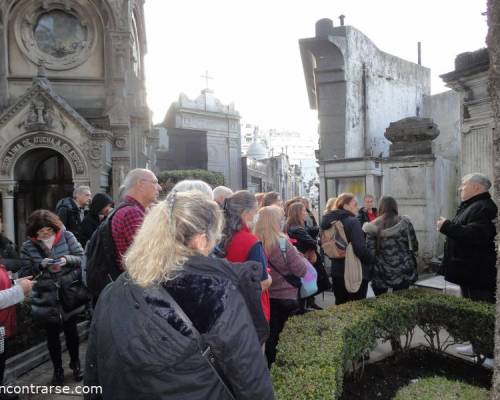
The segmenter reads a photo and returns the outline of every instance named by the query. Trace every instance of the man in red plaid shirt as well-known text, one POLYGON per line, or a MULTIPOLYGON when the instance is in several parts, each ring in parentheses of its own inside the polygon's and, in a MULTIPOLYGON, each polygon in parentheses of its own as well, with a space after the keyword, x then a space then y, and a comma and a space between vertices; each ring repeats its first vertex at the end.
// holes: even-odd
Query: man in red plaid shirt
POLYGON ((113 240, 117 257, 117 264, 120 269, 123 269, 122 262, 122 257, 132 243, 135 235, 144 220, 146 210, 155 202, 157 201, 161 187, 155 174, 149 170, 138 168, 129 172, 125 178, 123 185, 123 202, 130 204, 118 210, 111 221, 112 235, 113 240))

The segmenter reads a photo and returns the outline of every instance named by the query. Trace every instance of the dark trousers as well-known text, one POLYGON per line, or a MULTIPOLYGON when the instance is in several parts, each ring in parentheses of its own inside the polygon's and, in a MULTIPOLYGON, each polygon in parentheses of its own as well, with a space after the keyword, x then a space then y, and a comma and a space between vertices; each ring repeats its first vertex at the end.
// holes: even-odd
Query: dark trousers
POLYGON ((368 287, 368 280, 363 280, 359 289, 356 293, 350 293, 346 290, 344 278, 343 276, 332 276, 332 289, 335 296, 335 304, 338 305, 346 303, 346 302, 360 300, 366 298, 367 291, 368 287))
MULTIPOLYGON (((388 292, 388 288, 378 288, 372 285, 372 289, 375 295, 376 296, 380 296, 378 295, 384 294, 388 292)), ((396 286, 398 287, 393 287, 393 292, 403 290, 408 289, 410 285, 409 283, 405 283, 403 284, 396 286)))
POLYGON ((46 332, 47 344, 51 359, 54 369, 62 368, 62 352, 60 338, 60 333, 62 329, 65 335, 66 343, 70 357, 71 364, 76 363, 79 359, 79 341, 76 318, 70 318, 61 325, 53 324, 45 324, 46 332))
POLYGON ((468 298, 474 301, 481 301, 490 303, 495 304, 496 300, 495 299, 495 294, 494 290, 480 289, 476 289, 464 286, 460 286, 463 297, 468 298))
POLYGON ((279 336, 284 327, 285 324, 289 317, 297 313, 299 309, 299 304, 297 300, 289 299, 278 299, 270 298, 270 333, 265 345, 265 352, 269 368, 275 360, 276 356, 276 348, 279 340, 279 336))
POLYGON ((4 351, 1 355, 0 353, 0 386, 4 384, 4 377, 5 367, 7 356, 6 358, 8 346, 10 341, 10 339, 5 339, 4 344, 4 351))

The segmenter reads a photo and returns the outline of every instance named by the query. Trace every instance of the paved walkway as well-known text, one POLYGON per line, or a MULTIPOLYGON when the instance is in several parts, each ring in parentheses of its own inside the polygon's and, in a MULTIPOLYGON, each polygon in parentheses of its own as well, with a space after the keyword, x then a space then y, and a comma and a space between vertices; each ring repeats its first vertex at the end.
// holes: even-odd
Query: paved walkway
MULTIPOLYGON (((69 367, 69 356, 67 350, 63 354, 63 366, 65 370, 65 387, 61 387, 66 393, 58 394, 42 394, 44 389, 49 386, 51 381, 53 372, 52 363, 49 361, 37 367, 16 380, 16 386, 28 386, 33 385, 38 387, 38 394, 23 394, 18 397, 22 400, 32 399, 35 400, 64 400, 83 399, 82 395, 73 394, 79 389, 75 386, 83 385, 83 382, 76 383, 73 379, 72 375, 72 371, 69 367)), ((85 358, 85 354, 87 346, 87 342, 86 341, 80 344, 80 355, 83 365, 85 358)))
MULTIPOLYGON (((63 353, 63 364, 65 367, 67 389, 68 393, 64 394, 30 394, 20 395, 21 400, 33 399, 40 400, 65 400, 80 399, 84 397, 73 393, 77 385, 72 378, 71 371, 68 366, 69 360, 67 352, 63 353)), ((16 384, 20 386, 27 385, 35 385, 39 387, 49 385, 52 377, 52 363, 48 361, 23 376, 17 380, 16 384)), ((378 361, 386 357, 392 352, 390 343, 379 341, 378 345, 370 354, 370 363, 378 361)), ((332 292, 327 292, 316 297, 316 302, 323 307, 335 304, 335 299, 332 292)), ((421 330, 417 328, 413 340, 412 347, 427 343, 421 330)), ((433 278, 426 283, 424 279, 424 285, 435 286, 435 288, 439 288, 445 283, 439 278, 433 278)), ((453 346, 448 349, 448 353, 460 357, 469 361, 473 360, 469 357, 461 356, 456 351, 456 346, 453 346)), ((87 342, 83 342, 80 346, 80 350, 82 365, 84 362, 87 342)), ((453 294, 457 294, 456 287, 448 287, 453 294)), ((368 297, 373 297, 373 292, 369 288, 368 297)), ((443 330, 442 335, 442 339, 446 339, 447 335, 443 330)))

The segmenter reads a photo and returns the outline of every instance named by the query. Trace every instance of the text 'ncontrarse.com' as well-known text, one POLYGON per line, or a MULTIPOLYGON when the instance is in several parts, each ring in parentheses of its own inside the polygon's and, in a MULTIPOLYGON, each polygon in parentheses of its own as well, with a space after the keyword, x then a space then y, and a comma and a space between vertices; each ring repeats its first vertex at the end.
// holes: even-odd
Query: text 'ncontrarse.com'
POLYGON ((0 386, 0 395, 7 394, 28 394, 32 395, 35 394, 65 394, 74 395, 97 394, 102 394, 102 386, 62 386, 40 385, 36 385, 32 384, 30 385, 20 385, 4 386, 0 386))

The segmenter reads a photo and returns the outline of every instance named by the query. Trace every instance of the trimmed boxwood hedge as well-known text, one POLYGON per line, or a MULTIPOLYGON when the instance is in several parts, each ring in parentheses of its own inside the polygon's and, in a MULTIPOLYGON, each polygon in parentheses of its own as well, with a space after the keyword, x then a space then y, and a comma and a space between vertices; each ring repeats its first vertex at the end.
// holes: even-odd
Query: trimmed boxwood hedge
POLYGON ((488 400, 490 395, 488 390, 474 386, 458 381, 454 381, 441 377, 422 378, 415 382, 399 390, 393 400, 480 400, 488 400))
POLYGON ((397 340, 404 334, 407 338, 401 349, 409 348, 414 329, 417 325, 422 329, 431 349, 442 352, 455 341, 460 342, 470 341, 476 350, 483 355, 493 352, 495 316, 494 305, 478 302, 422 289, 412 289, 383 295, 376 298, 353 302, 338 306, 332 306, 324 310, 290 318, 280 336, 277 359, 271 371, 276 394, 279 399, 293 399, 299 394, 301 399, 337 399, 341 394, 344 373, 351 363, 355 368, 365 352, 374 349, 378 339, 397 340), (450 334, 450 339, 442 343, 437 334, 443 328, 450 334))

